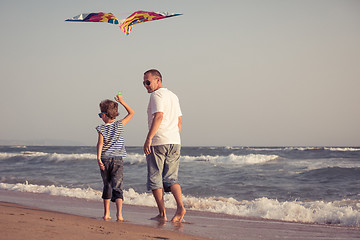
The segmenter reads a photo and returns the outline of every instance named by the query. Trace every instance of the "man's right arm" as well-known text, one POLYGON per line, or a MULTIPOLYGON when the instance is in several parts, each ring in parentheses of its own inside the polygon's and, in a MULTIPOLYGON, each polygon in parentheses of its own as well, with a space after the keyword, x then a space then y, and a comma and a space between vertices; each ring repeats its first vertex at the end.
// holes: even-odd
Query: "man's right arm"
POLYGON ((182 116, 179 116, 178 119, 178 123, 179 133, 181 133, 182 125, 182 116))
POLYGON ((163 112, 156 112, 155 114, 154 112, 152 124, 149 130, 144 146, 144 153, 147 155, 151 153, 151 149, 150 148, 152 141, 153 138, 158 130, 163 119, 163 112))

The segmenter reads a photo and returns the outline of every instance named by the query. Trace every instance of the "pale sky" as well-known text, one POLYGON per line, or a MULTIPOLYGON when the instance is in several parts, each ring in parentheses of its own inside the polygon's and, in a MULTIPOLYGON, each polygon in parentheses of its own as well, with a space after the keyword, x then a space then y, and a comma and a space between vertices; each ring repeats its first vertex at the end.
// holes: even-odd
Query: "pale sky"
MULTIPOLYGON (((0 123, 0 144, 26 144, 37 143, 71 145, 95 145, 97 141, 96 126, 103 123, 98 116, 100 100, 112 98, 119 90, 123 90, 124 100, 135 109, 135 115, 125 128, 126 145, 131 146, 142 146, 147 133, 147 123, 146 110, 149 96, 142 84, 143 73, 150 68, 156 68, 162 73, 164 86, 178 95, 183 113, 182 146, 360 146, 360 1, 335 0, 284 0, 280 1, 262 0, 235 1, 183 0, 179 1, 161 0, 128 1, 70 0, 54 1, 48 0, 0 0, 0 25, 1 29, 0 48, 1 81, 0 96, 1 118, 0 123), (117 26, 105 23, 76 23, 63 21, 81 13, 96 12, 111 12, 119 19, 125 18, 133 12, 139 10, 182 13, 182 16, 135 25, 128 37, 117 26)), ((125 110, 120 107, 120 117, 124 116, 125 110)))

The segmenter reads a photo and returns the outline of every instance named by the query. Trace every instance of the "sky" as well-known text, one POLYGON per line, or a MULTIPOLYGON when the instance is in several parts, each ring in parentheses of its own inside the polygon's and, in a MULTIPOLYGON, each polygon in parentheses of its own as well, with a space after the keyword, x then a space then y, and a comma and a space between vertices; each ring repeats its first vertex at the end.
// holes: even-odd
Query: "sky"
MULTIPOLYGON (((103 123, 98 116, 100 100, 113 99, 119 90, 123 91, 124 100, 134 109, 135 115, 125 128, 125 141, 128 146, 142 146, 147 133, 147 117, 146 112, 149 96, 142 84, 144 71, 154 67, 163 74, 163 85, 179 96, 183 117, 182 146, 360 146, 360 1, 354 0, 235 0, 214 1, 204 0, 144 0, 140 1, 100 0, 31 0, 0 0, 0 66, 0 106, 1 110, 0 131, 0 144, 92 145, 96 146, 97 134, 95 127, 103 123), (135 25, 127 37, 118 26, 105 23, 78 23, 63 21, 81 13, 98 12, 111 12, 120 20, 139 10, 178 13, 182 16, 135 25)), ((125 116, 125 110, 120 107, 120 118, 125 116)))

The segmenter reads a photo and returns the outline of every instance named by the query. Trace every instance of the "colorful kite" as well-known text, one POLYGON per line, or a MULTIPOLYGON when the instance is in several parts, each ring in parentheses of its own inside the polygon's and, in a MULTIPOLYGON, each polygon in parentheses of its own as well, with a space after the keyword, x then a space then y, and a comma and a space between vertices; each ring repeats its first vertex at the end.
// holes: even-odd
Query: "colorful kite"
POLYGON ((183 14, 170 14, 166 12, 167 13, 151 12, 141 11, 137 11, 132 14, 127 18, 123 21, 120 27, 123 32, 127 35, 131 32, 132 28, 133 25, 141 23, 148 21, 159 20, 165 18, 177 16, 181 15, 183 14))
POLYGON ((111 13, 101 13, 103 12, 95 13, 87 13, 81 14, 70 19, 65 20, 65 21, 88 22, 105 22, 120 25, 121 30, 128 36, 131 31, 133 25, 149 21, 158 20, 170 17, 178 16, 183 14, 170 14, 166 12, 152 12, 142 11, 138 11, 131 14, 128 18, 118 21, 116 17, 111 13))
POLYGON ((106 13, 101 12, 97 13, 86 13, 78 15, 70 19, 64 20, 67 21, 86 22, 105 22, 113 24, 119 24, 119 22, 116 18, 112 13, 106 13))

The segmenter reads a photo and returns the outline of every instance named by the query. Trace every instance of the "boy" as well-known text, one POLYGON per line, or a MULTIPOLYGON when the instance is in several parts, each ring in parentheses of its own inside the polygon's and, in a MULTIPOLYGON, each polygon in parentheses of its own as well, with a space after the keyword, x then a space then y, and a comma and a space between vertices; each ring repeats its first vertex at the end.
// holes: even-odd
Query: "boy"
POLYGON ((123 221, 122 211, 123 195, 122 185, 123 181, 123 159, 126 155, 123 133, 123 128, 130 120, 133 116, 134 112, 128 104, 123 100, 122 95, 119 95, 114 98, 118 102, 125 108, 128 114, 121 120, 115 122, 115 118, 119 115, 118 110, 118 103, 107 99, 100 103, 100 107, 101 113, 99 113, 99 117, 106 123, 95 128, 98 132, 97 155, 97 159, 104 185, 102 195, 104 207, 104 220, 110 220, 110 201, 115 202, 117 207, 117 221, 123 221))

